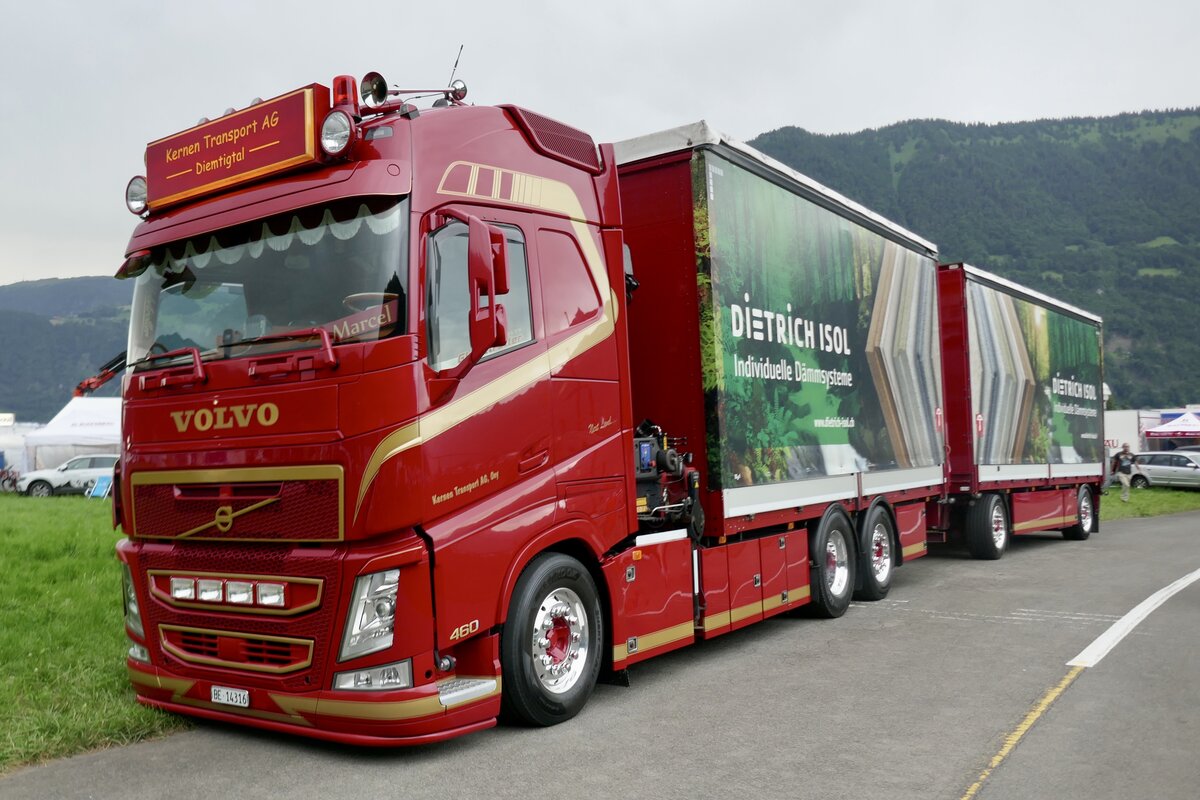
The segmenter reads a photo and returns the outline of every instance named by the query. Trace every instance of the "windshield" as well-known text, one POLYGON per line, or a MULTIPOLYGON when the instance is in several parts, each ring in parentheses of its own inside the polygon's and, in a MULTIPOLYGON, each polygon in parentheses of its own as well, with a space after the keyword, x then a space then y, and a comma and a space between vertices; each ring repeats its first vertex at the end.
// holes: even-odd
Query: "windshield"
MULTIPOLYGON (((385 198, 349 199, 307 208, 185 240, 153 250, 148 265, 135 281, 127 362, 134 366, 147 356, 185 348, 197 348, 205 360, 313 346, 312 328, 325 328, 335 344, 381 339, 407 331, 407 199, 385 198)), ((158 368, 173 361, 155 360, 149 364, 158 368)))

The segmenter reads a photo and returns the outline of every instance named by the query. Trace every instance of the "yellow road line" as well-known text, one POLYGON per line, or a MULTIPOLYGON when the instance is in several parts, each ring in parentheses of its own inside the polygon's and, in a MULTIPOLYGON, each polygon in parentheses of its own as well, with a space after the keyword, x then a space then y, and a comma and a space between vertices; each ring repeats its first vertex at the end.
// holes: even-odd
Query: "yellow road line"
POLYGON ((991 774, 1013 750, 1023 737, 1046 711, 1082 672, 1086 667, 1075 665, 1056 686, 1048 691, 1026 716, 1022 722, 1010 733, 1005 738, 1004 744, 975 781, 962 796, 961 800, 969 800, 974 797, 991 774))

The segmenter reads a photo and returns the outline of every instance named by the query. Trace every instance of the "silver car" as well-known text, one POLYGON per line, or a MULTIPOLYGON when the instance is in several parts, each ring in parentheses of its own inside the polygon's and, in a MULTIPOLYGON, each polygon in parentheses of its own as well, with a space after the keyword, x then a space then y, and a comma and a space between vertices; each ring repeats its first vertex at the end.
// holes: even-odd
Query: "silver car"
POLYGON ((33 471, 20 476, 17 482, 17 491, 34 497, 43 497, 55 494, 84 493, 99 478, 106 475, 111 476, 119 456, 103 454, 80 456, 73 458, 56 468, 33 471))
POLYGON ((1191 487, 1200 488, 1200 452, 1191 451, 1141 452, 1135 458, 1135 473, 1131 478, 1131 485, 1135 487, 1158 486, 1191 487))

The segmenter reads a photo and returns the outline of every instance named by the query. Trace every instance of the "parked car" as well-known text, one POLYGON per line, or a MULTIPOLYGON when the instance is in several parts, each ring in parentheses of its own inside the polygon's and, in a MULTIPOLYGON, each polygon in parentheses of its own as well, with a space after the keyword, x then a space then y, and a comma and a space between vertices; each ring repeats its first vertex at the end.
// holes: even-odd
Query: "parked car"
POLYGON ((56 494, 84 493, 97 479, 105 475, 111 475, 118 459, 117 455, 102 454, 80 456, 73 458, 56 468, 32 471, 20 476, 17 482, 17 491, 35 497, 44 497, 56 494))
POLYGON ((1131 485, 1140 488, 1148 486, 1168 486, 1200 488, 1200 451, 1175 451, 1138 453, 1135 458, 1135 473, 1131 478, 1131 485))

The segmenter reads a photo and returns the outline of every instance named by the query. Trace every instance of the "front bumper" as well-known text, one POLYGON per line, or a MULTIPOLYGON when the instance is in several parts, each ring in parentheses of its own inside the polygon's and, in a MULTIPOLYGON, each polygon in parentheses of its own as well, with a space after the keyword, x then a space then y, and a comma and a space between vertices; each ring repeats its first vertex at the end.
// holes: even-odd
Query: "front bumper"
POLYGON ((453 676, 410 689, 367 694, 359 692, 329 691, 294 693, 254 687, 237 687, 249 692, 249 706, 245 708, 215 703, 211 699, 213 685, 229 686, 228 682, 217 683, 201 679, 186 678, 130 658, 126 663, 138 700, 142 704, 182 714, 349 744, 377 746, 401 746, 436 742, 493 726, 499 713, 501 684, 498 677, 453 676))

